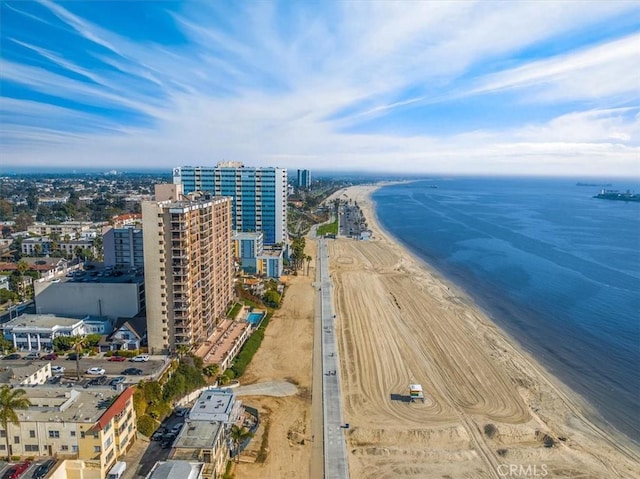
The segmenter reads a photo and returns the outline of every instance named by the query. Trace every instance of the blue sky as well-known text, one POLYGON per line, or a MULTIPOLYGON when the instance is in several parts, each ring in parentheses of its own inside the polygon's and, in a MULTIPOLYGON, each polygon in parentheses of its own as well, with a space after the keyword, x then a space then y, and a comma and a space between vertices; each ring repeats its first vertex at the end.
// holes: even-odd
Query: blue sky
POLYGON ((597 1, 575 2, 412 1, 204 2, 86 1, 0 1, 0 163, 5 167, 101 167, 124 170, 214 164, 223 160, 243 161, 246 165, 333 170, 397 171, 442 174, 519 174, 600 176, 640 176, 640 2, 597 1))

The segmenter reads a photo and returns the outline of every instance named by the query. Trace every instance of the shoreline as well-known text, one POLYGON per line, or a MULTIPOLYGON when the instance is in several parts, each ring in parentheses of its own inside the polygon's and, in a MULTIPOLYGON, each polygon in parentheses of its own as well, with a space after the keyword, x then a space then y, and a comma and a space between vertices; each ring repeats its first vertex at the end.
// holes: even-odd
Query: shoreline
MULTIPOLYGON (((508 444, 509 456, 517 455, 519 464, 543 463, 550 468, 563 468, 604 477, 636 477, 633 472, 639 456, 637 444, 604 420, 598 421, 599 413, 590 403, 554 375, 512 336, 496 324, 489 314, 477 305, 466 291, 416 255, 398 239, 382 228, 376 213, 372 193, 384 185, 356 186, 337 191, 332 197, 345 196, 357 201, 374 234, 370 244, 380 243, 392 253, 383 259, 397 264, 376 264, 375 260, 360 265, 378 277, 370 280, 360 276, 359 288, 364 280, 380 293, 380 285, 397 276, 399 281, 413 283, 427 293, 418 299, 418 304, 405 304, 400 296, 402 289, 390 291, 398 309, 420 308, 419 299, 439 312, 423 325, 409 328, 407 337, 390 344, 377 343, 377 349, 392 349, 413 341, 418 351, 393 351, 393 360, 413 361, 414 354, 452 368, 456 375, 450 379, 448 368, 431 368, 431 374, 442 377, 442 383, 432 385, 433 389, 440 389, 441 397, 433 396, 441 409, 452 409, 454 414, 435 414, 421 425, 427 437, 440 420, 457 425, 452 431, 469 447, 459 447, 454 455, 450 450, 424 462, 431 465, 435 462, 455 476, 464 465, 447 468, 441 464, 444 458, 460 455, 468 461, 467 467, 476 467, 482 462, 486 477, 496 477, 497 468, 505 462, 498 452, 508 450, 496 446, 508 444), (482 428, 482 423, 489 420, 498 422, 497 430, 510 431, 497 441, 478 435, 474 429, 482 428), (462 344, 477 353, 477 371, 472 370, 474 363, 458 364, 451 356, 456 349, 463 350, 462 344), (561 438, 562 443, 552 448, 532 447, 538 434, 561 438), (443 328, 439 341, 414 341, 416 333, 433 334, 436 328, 443 328), (437 316, 445 317, 464 332, 448 339, 447 334, 457 334, 455 329, 446 329, 437 316), (603 464, 617 470, 621 462, 628 462, 621 473, 599 470, 603 464), (494 392, 482 385, 485 380, 503 388, 494 392), (473 391, 464 383, 476 381, 473 391)), ((386 380, 360 360, 358 365, 364 371, 356 371, 350 363, 370 353, 346 332, 341 341, 346 419, 356 426, 348 438, 352 471, 364 471, 363 464, 380 452, 373 446, 378 442, 388 453, 389 441, 374 441, 362 429, 376 429, 359 409, 368 402, 367 394, 385 394, 389 386, 383 384, 381 390, 368 389, 361 375, 372 372, 378 375, 377 382, 386 380), (351 355, 349 348, 362 349, 351 355)), ((349 330, 359 325, 353 317, 362 313, 348 303, 358 303, 364 293, 353 290, 355 283, 347 278, 358 274, 347 266, 346 254, 361 255, 381 247, 339 238, 333 245, 331 270, 336 279, 340 316, 347 318, 341 327, 349 330)), ((378 397, 378 407, 392 417, 403 411, 384 397, 378 397)), ((381 313, 397 316, 397 311, 380 301, 376 306, 381 313)), ((398 445, 403 454, 417 454, 410 445, 398 445)), ((409 319, 398 316, 398 330, 409 319)), ((378 421, 385 423, 385 413, 372 416, 378 421)), ((402 443, 402 433, 397 431, 396 443, 402 443)), ((420 313, 411 315, 412 320, 422 320, 420 313)), ((378 363, 373 368, 385 368, 385 363, 378 363)), ((379 464, 383 475, 388 465, 379 464)), ((428 438, 423 445, 428 447, 431 442, 428 438)), ((382 431, 376 430, 374 436, 380 436, 382 431)))
POLYGON ((640 451, 640 438, 636 440, 628 434, 619 429, 605 418, 592 401, 573 388, 562 378, 562 373, 554 373, 549 370, 553 366, 537 356, 535 349, 526 346, 504 325, 499 323, 507 322, 498 318, 499 314, 492 311, 488 307, 484 307, 469 293, 467 288, 461 285, 424 259, 413 253, 410 247, 383 227, 377 213, 373 193, 382 187, 392 184, 400 184, 401 182, 392 183, 376 184, 367 195, 366 202, 375 228, 389 240, 403 250, 406 255, 451 291, 455 297, 466 304, 470 309, 474 309, 487 319, 490 325, 496 328, 497 332, 523 356, 533 366, 540 370, 540 374, 562 393, 567 398, 584 412, 590 422, 604 433, 614 436, 621 442, 627 442, 630 447, 636 448, 640 451))

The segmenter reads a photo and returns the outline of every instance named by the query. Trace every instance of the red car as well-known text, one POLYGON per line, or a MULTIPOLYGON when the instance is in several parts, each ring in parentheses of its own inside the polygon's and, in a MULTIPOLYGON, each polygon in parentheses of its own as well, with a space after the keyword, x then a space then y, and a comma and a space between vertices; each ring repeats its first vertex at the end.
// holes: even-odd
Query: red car
POLYGON ((50 353, 50 354, 45 355, 40 358, 42 360, 54 360, 58 359, 58 355, 54 353, 50 353))
POLYGON ((29 468, 30 464, 29 462, 21 462, 11 467, 5 474, 3 479, 17 479, 29 468))
POLYGON ((108 361, 115 361, 119 362, 126 361, 126 358, 123 356, 114 356, 116 355, 109 357, 108 361))

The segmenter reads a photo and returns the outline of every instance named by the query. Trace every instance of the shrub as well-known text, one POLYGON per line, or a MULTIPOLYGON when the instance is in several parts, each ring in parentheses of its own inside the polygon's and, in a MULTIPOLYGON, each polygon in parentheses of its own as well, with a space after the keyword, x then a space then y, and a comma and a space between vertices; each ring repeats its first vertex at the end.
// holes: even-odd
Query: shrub
POLYGON ((148 415, 144 415, 139 417, 137 423, 138 427, 138 431, 145 436, 150 437, 155 431, 159 427, 159 422, 154 419, 148 415))
POLYGON ((484 432, 486 436, 490 439, 492 439, 495 435, 497 433, 497 429, 495 425, 491 424, 486 424, 484 427, 484 432))

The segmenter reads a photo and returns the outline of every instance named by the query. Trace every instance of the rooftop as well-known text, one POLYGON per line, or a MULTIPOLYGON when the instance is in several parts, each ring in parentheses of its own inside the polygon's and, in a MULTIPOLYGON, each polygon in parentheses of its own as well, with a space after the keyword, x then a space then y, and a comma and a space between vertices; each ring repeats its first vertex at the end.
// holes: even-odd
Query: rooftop
POLYGON ((23 314, 12 320, 3 324, 5 329, 9 328, 13 330, 22 329, 22 328, 31 330, 39 328, 50 329, 56 326, 64 328, 65 327, 72 327, 81 322, 82 319, 57 316, 53 314, 23 314))
POLYGON ((189 418, 194 421, 220 421, 227 422, 232 415, 235 399, 235 393, 230 389, 211 389, 203 392, 197 400, 190 413, 189 418))
POLYGON ((216 421, 193 420, 190 418, 182 429, 178 437, 173 445, 173 449, 209 449, 213 448, 217 440, 223 429, 223 423, 216 421))
POLYGON ((106 411, 113 398, 121 394, 110 390, 96 391, 72 388, 61 386, 44 385, 23 388, 32 405, 28 409, 16 411, 21 422, 29 421, 40 422, 67 422, 96 423, 106 411))
POLYGON ((178 461, 169 460, 165 462, 157 462, 147 477, 147 479, 171 479, 175 478, 186 479, 194 479, 198 478, 203 467, 202 463, 191 462, 178 460, 178 461))

